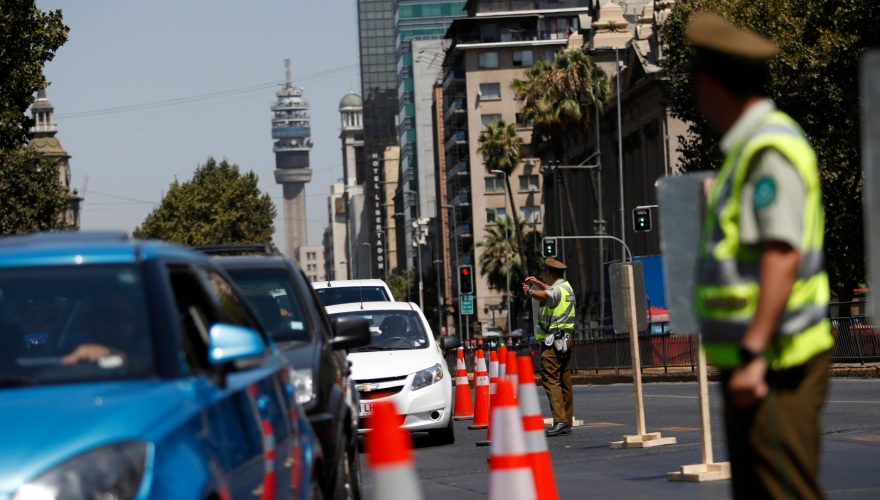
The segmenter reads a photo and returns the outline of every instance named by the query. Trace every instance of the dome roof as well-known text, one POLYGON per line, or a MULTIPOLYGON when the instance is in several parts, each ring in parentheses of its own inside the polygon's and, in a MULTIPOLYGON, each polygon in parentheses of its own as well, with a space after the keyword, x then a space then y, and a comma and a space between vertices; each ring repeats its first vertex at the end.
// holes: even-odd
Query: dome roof
POLYGON ((359 95, 352 91, 345 95, 340 102, 339 107, 341 109, 345 108, 358 107, 358 108, 363 107, 363 99, 359 95))

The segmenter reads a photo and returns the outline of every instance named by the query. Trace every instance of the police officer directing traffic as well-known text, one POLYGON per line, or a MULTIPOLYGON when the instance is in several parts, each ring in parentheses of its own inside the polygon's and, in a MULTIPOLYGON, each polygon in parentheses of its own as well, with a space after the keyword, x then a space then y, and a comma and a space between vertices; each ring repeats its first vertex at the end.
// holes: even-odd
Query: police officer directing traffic
POLYGON ((691 63, 698 107, 710 124, 723 134, 719 147, 725 158, 709 195, 700 246, 695 303, 708 360, 722 371, 727 441, 732 468, 735 498, 821 498, 823 494, 819 481, 819 413, 826 396, 832 339, 826 312, 831 293, 823 259, 825 218, 816 155, 799 125, 765 96, 770 61, 778 54, 777 45, 762 36, 737 27, 716 14, 701 12, 694 14, 687 27, 687 38, 696 51, 691 63))
POLYGON ((552 257, 545 259, 544 283, 533 276, 527 277, 522 286, 524 292, 543 306, 537 321, 537 328, 535 336, 541 348, 540 365, 542 384, 548 397, 553 415, 554 425, 546 431, 546 436, 555 436, 570 433, 573 419, 573 393, 570 362, 573 345, 572 338, 575 322, 575 297, 570 283, 564 279, 566 265, 552 257), (535 285, 540 289, 534 290, 531 285, 535 285))

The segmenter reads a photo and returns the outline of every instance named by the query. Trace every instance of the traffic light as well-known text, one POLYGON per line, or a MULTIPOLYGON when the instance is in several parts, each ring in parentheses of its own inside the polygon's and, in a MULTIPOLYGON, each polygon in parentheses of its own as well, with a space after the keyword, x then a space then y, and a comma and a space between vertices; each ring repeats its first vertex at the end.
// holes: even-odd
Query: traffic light
POLYGON ((638 207, 633 210, 633 230, 636 232, 647 232, 652 230, 651 208, 646 208, 638 207))
POLYGON ((474 293, 473 271, 471 265, 458 265, 458 283, 459 295, 469 295, 474 293))
POLYGON ((556 238, 545 238, 543 241, 543 255, 546 257, 555 257, 557 254, 557 242, 556 238))

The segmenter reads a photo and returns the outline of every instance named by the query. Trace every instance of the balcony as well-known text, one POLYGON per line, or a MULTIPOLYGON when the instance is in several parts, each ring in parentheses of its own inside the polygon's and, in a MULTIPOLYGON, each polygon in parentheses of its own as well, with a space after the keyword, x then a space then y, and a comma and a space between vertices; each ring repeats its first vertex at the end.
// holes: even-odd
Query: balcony
POLYGON ((464 99, 457 99, 452 101, 444 113, 444 121, 448 121, 453 114, 462 113, 466 113, 466 105, 464 99))
POLYGON ((469 174, 469 170, 467 162, 463 161, 460 161, 447 171, 447 179, 450 179, 455 176, 463 176, 469 174))
POLYGON ((455 68, 447 73, 443 83, 443 88, 444 92, 448 90, 452 85, 456 83, 460 83, 464 82, 465 76, 465 72, 463 68, 455 68))
POLYGON ((457 130, 452 133, 445 143, 445 147, 447 151, 453 147, 457 145, 462 145, 467 143, 467 130, 457 130))
POLYGON ((453 199, 452 204, 457 207, 464 206, 471 206, 471 194, 469 190, 463 190, 453 199))
POLYGON ((456 229, 456 235, 460 238, 472 238, 473 234, 472 225, 470 224, 461 224, 456 229))

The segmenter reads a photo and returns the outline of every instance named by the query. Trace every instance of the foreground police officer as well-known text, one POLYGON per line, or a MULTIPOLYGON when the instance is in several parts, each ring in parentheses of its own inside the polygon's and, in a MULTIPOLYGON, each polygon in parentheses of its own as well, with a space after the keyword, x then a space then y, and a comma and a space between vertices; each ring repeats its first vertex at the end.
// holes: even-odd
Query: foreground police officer
POLYGON ((554 421, 554 426, 546 431, 546 436, 555 436, 570 433, 573 417, 573 394, 570 362, 573 345, 572 338, 575 322, 575 297, 570 283, 564 279, 566 265, 551 256, 545 260, 544 283, 533 276, 528 277, 523 284, 523 291, 543 306, 537 321, 537 330, 535 335, 541 349, 540 364, 542 383, 549 400, 554 421), (539 289, 533 290, 531 285, 536 285, 539 289))
POLYGON ((719 146, 726 157, 709 196, 699 256, 699 274, 695 301, 709 362, 722 369, 725 406, 725 421, 735 498, 821 498, 823 494, 819 482, 819 414, 827 392, 832 338, 826 312, 830 291, 823 260, 824 213, 816 155, 798 124, 764 95, 771 60, 777 53, 777 45, 762 36, 738 28, 714 13, 695 13, 687 27, 687 36, 696 53, 691 62, 698 106, 708 122, 724 135, 719 146))

